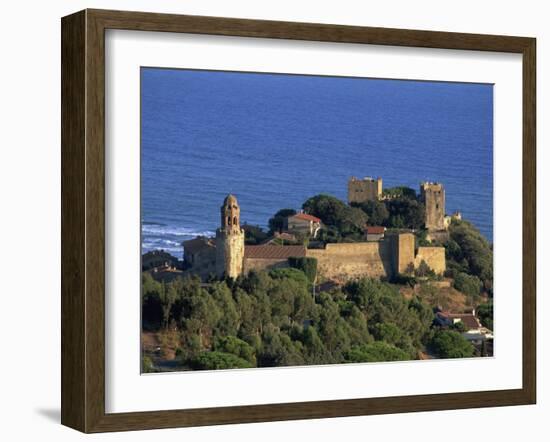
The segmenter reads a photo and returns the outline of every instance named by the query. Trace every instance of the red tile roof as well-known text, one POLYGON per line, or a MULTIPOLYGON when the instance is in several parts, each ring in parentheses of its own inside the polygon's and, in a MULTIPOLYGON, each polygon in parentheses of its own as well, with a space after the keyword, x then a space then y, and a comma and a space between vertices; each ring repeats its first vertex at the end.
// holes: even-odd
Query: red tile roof
POLYGON ((477 329, 481 327, 481 325, 478 319, 472 314, 448 314, 449 319, 460 319, 462 323, 466 326, 467 329, 477 329))
POLYGON ((311 215, 304 213, 299 213, 292 216, 290 217, 292 218, 296 218, 302 220, 310 221, 318 223, 322 222, 321 221, 320 219, 312 215, 311 215))
POLYGON ((245 259, 249 258, 254 259, 287 259, 291 257, 306 257, 306 248, 301 245, 289 245, 285 246, 277 245, 245 245, 245 259))
POLYGON ((384 234, 386 228, 382 226, 367 226, 365 230, 367 234, 384 234))

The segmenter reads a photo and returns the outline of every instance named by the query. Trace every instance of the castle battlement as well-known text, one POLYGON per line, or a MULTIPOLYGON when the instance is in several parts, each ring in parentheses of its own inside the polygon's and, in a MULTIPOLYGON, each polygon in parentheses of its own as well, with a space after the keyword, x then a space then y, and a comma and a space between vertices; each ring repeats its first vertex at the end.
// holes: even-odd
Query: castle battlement
POLYGON ((215 242, 207 238, 197 238, 183 243, 186 263, 190 266, 190 270, 205 278, 215 269, 218 276, 236 278, 240 275, 251 270, 266 270, 289 266, 289 258, 308 257, 317 259, 319 275, 324 278, 342 281, 360 277, 383 278, 411 272, 424 262, 439 275, 445 271, 445 251, 443 247, 419 247, 415 252, 415 235, 410 232, 388 234, 385 238, 378 241, 327 244, 321 249, 307 249, 303 246, 291 245, 271 245, 245 246, 245 232, 240 226, 240 208, 236 198, 231 194, 225 199, 221 209, 221 226, 217 229, 215 242))
POLYGON ((429 232, 442 231, 446 229, 445 216, 445 191, 444 187, 441 183, 433 182, 422 182, 420 186, 420 197, 426 208, 426 215, 425 226, 429 232))
POLYGON ((371 177, 367 177, 360 179, 352 176, 348 182, 348 203, 362 203, 368 201, 377 200, 381 198, 383 184, 382 182, 382 178, 379 177, 375 179, 371 177))

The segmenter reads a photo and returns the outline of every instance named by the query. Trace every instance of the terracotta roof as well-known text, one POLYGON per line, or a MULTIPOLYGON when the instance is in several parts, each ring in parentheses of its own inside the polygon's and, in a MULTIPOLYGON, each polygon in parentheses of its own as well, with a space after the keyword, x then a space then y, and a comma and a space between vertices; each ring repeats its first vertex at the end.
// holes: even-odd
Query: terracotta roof
POLYGON ((279 239, 291 241, 296 241, 296 236, 292 234, 287 232, 283 232, 279 233, 280 232, 275 232, 274 237, 275 239, 279 239))
POLYGON ((196 237, 196 238, 189 240, 183 242, 182 244, 184 248, 184 253, 190 254, 194 254, 203 249, 209 247, 214 247, 214 245, 210 239, 206 237, 196 237))
POLYGON ((384 234, 386 228, 382 226, 367 226, 365 229, 366 233, 369 234, 384 234))
POLYGON ((481 325, 479 321, 474 315, 470 314, 448 314, 449 319, 460 319, 467 329, 477 329, 481 327, 481 325))
POLYGON ((260 259, 287 259, 291 257, 306 257, 306 250, 304 246, 300 245, 289 245, 285 246, 277 245, 247 245, 245 248, 245 258, 260 259))
POLYGON ((304 213, 299 213, 288 217, 290 218, 294 218, 302 220, 310 221, 318 223, 322 222, 321 221, 320 219, 312 215, 311 215, 304 213))

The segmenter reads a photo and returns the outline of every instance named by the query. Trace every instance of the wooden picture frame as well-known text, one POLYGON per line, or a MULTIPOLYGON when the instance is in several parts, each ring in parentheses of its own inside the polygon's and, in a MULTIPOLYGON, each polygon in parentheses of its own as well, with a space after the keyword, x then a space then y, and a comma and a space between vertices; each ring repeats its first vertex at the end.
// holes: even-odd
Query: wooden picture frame
POLYGON ((535 304, 536 282, 536 73, 535 68, 536 42, 533 38, 301 23, 100 10, 86 10, 62 18, 62 409, 61 414, 62 424, 84 432, 99 432, 300 419, 530 404, 536 401, 536 313, 535 304), (307 402, 107 414, 105 408, 105 123, 105 29, 134 30, 365 44, 518 53, 523 57, 523 358, 523 386, 519 389, 307 402))

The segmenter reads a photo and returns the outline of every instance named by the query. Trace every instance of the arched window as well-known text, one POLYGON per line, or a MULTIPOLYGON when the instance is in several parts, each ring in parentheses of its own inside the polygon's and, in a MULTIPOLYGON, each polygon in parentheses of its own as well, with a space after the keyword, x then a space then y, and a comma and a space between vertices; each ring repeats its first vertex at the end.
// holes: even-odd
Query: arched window
POLYGON ((233 224, 236 225, 238 224, 236 215, 233 219, 233 224))
POLYGON ((229 215, 227 218, 227 223, 230 227, 231 223, 231 218, 229 215))

